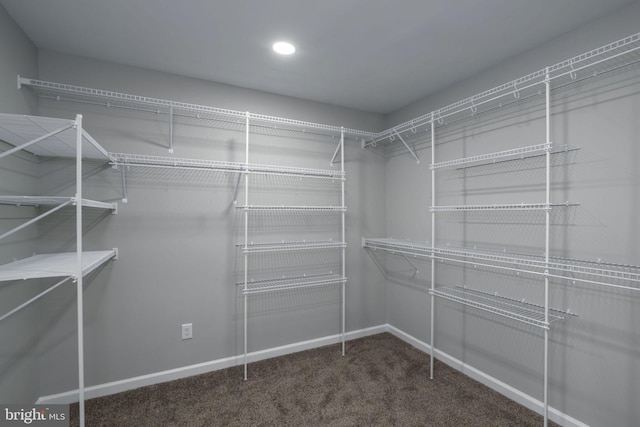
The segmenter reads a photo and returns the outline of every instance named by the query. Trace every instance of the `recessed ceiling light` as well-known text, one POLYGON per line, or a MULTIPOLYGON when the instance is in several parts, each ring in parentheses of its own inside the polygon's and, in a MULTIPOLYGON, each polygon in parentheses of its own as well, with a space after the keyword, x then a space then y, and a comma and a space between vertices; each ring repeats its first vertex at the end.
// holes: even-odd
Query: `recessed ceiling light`
POLYGON ((280 41, 273 44, 273 50, 277 53, 283 55, 290 55, 294 53, 295 51, 295 46, 290 43, 282 41, 280 41))

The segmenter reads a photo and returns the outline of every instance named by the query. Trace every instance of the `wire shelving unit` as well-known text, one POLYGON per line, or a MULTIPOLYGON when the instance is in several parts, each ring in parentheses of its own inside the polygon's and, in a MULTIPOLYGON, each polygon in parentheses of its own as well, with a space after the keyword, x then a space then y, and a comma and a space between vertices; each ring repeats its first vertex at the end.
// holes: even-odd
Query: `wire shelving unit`
POLYGON ((70 197, 28 196, 0 196, 0 203, 18 206, 54 206, 51 209, 0 235, 0 240, 13 234, 51 214, 68 206, 75 206, 76 231, 76 251, 67 253, 39 254, 0 266, 0 282, 49 278, 62 279, 53 285, 1 316, 0 321, 5 319, 31 304, 65 283, 75 282, 77 298, 78 358, 78 381, 80 424, 84 427, 84 348, 83 315, 83 277, 110 261, 117 258, 117 249, 102 251, 83 251, 82 221, 83 207, 89 207, 117 212, 117 205, 83 198, 82 193, 83 159, 101 159, 106 163, 111 162, 111 157, 83 128, 81 115, 77 115, 74 120, 69 120, 35 116, 0 114, 0 138, 15 147, 0 153, 0 160, 20 151, 24 150, 38 156, 65 158, 75 158, 75 195, 70 197))
POLYGON ((640 63, 640 33, 639 33, 543 69, 410 120, 380 133, 367 140, 364 145, 389 157, 407 152, 419 162, 417 148, 430 147, 431 155, 431 242, 416 242, 385 238, 363 238, 362 247, 371 252, 379 251, 401 256, 415 268, 409 257, 430 260, 431 270, 430 302, 431 328, 431 354, 430 375, 433 379, 433 357, 435 349, 435 298, 452 301, 477 310, 488 312, 542 329, 544 334, 543 389, 543 405, 544 425, 548 425, 548 378, 549 330, 552 324, 576 313, 550 308, 549 279, 560 279, 572 283, 576 281, 598 285, 636 291, 640 290, 640 266, 635 266, 555 257, 550 254, 550 214, 552 209, 578 206, 575 202, 551 203, 551 156, 576 150, 578 148, 551 143, 551 93, 640 63), (545 162, 544 200, 532 203, 441 205, 436 204, 436 171, 446 168, 462 169, 479 166, 486 166, 531 157, 543 157, 545 162), (436 214, 450 212, 463 212, 468 215, 485 211, 538 211, 545 215, 543 254, 532 255, 503 250, 456 247, 441 247, 436 245, 436 214), (543 106, 545 125, 545 136, 542 143, 454 159, 436 160, 436 133, 444 135, 449 131, 489 113, 499 114, 506 111, 506 107, 538 100, 543 106), (436 261, 449 262, 483 268, 512 271, 541 279, 543 287, 543 304, 533 304, 465 286, 436 286, 436 261))
MULTIPOLYGON (((244 171, 244 203, 236 205, 236 209, 242 213, 244 226, 244 242, 238 245, 243 257, 243 280, 239 284, 243 298, 244 329, 243 333, 244 365, 244 380, 248 378, 248 298, 253 295, 337 285, 341 285, 341 330, 342 354, 345 355, 345 286, 347 282, 346 271, 346 223, 345 186, 346 176, 344 166, 344 147, 346 131, 341 128, 339 144, 333 156, 332 163, 338 158, 339 170, 327 170, 250 164, 250 133, 256 118, 247 113, 245 117, 245 162, 240 166, 244 171), (256 174, 294 176, 321 182, 329 179, 339 184, 340 205, 290 205, 254 204, 250 203, 254 191, 251 186, 256 174), (340 215, 340 240, 304 240, 272 242, 255 242, 250 239, 250 225, 254 213, 265 213, 276 216, 292 213, 296 215, 340 215), (321 250, 340 251, 340 272, 330 271, 323 274, 307 274, 274 278, 250 279, 250 267, 254 256, 261 254, 286 254, 321 250)), ((264 118, 258 118, 259 123, 264 118)))

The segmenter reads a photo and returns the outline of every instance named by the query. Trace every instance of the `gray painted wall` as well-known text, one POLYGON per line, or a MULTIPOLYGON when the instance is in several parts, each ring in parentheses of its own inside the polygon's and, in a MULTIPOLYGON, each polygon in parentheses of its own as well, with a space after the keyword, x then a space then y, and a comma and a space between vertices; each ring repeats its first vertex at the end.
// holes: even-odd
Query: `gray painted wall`
MULTIPOLYGON (((638 118, 640 114, 640 69, 636 68, 552 96, 552 142, 581 147, 580 151, 564 156, 554 156, 552 172, 552 201, 577 201, 580 207, 553 211, 551 237, 553 255, 640 265, 640 234, 638 230, 640 175, 636 164, 640 156, 638 118)), ((640 297, 636 292, 554 281, 551 288, 551 305, 578 313, 578 317, 551 328, 549 405, 589 425, 639 425, 640 413, 637 403, 640 390, 640 365, 637 309, 640 297)), ((436 348, 536 398, 542 399, 542 332, 437 299, 436 306, 436 348)), ((448 89, 390 116, 388 124, 398 123, 583 52, 639 31, 640 4, 636 4, 593 24, 496 67, 479 76, 448 89)), ((469 169, 465 172, 442 170, 436 174, 436 204, 510 203, 544 201, 544 163, 534 160, 469 169)), ((543 103, 536 102, 495 115, 487 116, 437 134, 436 154, 439 161, 540 143, 545 140, 543 103)), ((480 246, 541 253, 544 247, 543 216, 528 214, 494 214, 462 215, 438 214, 436 244, 480 246)), ((387 234, 392 237, 426 241, 430 239, 430 148, 419 152, 423 161, 418 166, 408 154, 390 159, 387 164, 387 234)), ((390 324, 429 343, 429 307, 430 265, 417 263, 420 273, 413 278, 413 269, 403 260, 388 256, 387 315, 390 324)), ((465 285, 531 301, 541 301, 541 280, 484 270, 437 264, 437 285, 465 285)))
MULTIPOLYGON (((241 261, 233 246, 240 241, 241 220, 232 207, 234 178, 222 175, 132 171, 129 176, 129 201, 116 216, 86 213, 86 249, 120 248, 121 257, 88 280, 85 292, 87 385, 93 385, 235 355, 242 351, 241 308, 235 286, 241 261), (194 322, 194 340, 182 342, 179 337, 181 323, 194 322)), ((27 90, 15 91, 15 73, 74 84, 370 130, 394 124, 547 65, 637 31, 640 9, 637 4, 568 35, 384 118, 330 106, 42 51, 36 68, 36 50, 0 9, 2 61, 0 65, 1 111, 30 113, 35 102, 27 90)), ((581 146, 581 152, 555 164, 553 176, 558 197, 579 201, 581 206, 558 218, 552 237, 556 254, 640 264, 638 249, 638 173, 632 161, 638 158, 638 78, 628 74, 554 97, 554 140, 581 146)), ((387 322, 428 343, 428 266, 421 264, 418 276, 404 262, 389 258, 387 286, 369 257, 359 248, 361 235, 429 240, 429 160, 418 165, 406 155, 385 161, 351 141, 347 147, 348 260, 347 330, 355 330, 387 322)), ((626 292, 607 292, 593 286, 554 284, 552 299, 580 314, 552 331, 550 405, 591 425, 638 425, 638 367, 637 296, 626 292)), ((436 347, 533 396, 541 397, 541 340, 539 332, 507 321, 462 310, 454 304, 438 303, 436 347)), ((76 388, 74 294, 70 286, 54 293, 40 306, 40 340, 36 332, 9 352, 2 347, 0 401, 30 401, 39 396, 76 388), (40 352, 40 387, 34 374, 36 346, 40 352)), ((253 299, 249 350, 253 351, 338 333, 337 294, 332 288, 253 299)), ((167 126, 159 118, 85 105, 42 100, 37 113, 68 118, 83 112, 87 129, 109 150, 167 156, 167 126)), ((438 147, 438 156, 456 158, 462 150, 488 152, 511 143, 516 135, 523 145, 543 137, 539 106, 533 106, 510 115, 507 122, 489 120, 481 128, 468 126, 447 134, 446 143, 438 147)), ((515 232, 523 249, 539 248, 540 226, 526 216, 504 231, 504 219, 488 216, 462 226, 456 217, 438 223, 439 243, 484 242, 498 246, 512 246, 515 232)), ((454 174, 445 176, 437 202, 521 200, 524 186, 537 180, 539 165, 529 164, 529 172, 507 172, 510 182, 504 186, 504 175, 478 174, 463 181, 454 174)), ((243 135, 239 132, 191 125, 176 125, 176 156, 243 161, 243 135)), ((1 192, 49 192, 71 194, 69 163, 52 159, 35 168, 29 157, 0 168, 1 184, 16 182, 1 192)), ((252 137, 252 161, 326 167, 336 141, 303 141, 262 135, 252 137)), ((0 250, 3 261, 23 252, 70 249, 73 216, 61 214, 40 225, 37 244, 31 235, 0 250)), ((467 282, 538 297, 539 282, 519 279, 517 289, 509 277, 445 266, 437 271, 441 283, 467 282)), ((321 236, 332 232, 334 223, 320 221, 312 226, 290 218, 285 221, 261 220, 273 233, 252 229, 262 238, 295 236, 299 230, 321 236)), ((87 195, 117 201, 120 197, 118 173, 97 169, 87 181, 87 195)), ((262 182, 260 195, 283 201, 325 200, 326 192, 309 195, 309 189, 298 186, 293 195, 262 182)), ((0 337, 29 336, 38 320, 32 313, 0 326, 0 337)), ((0 288, 2 307, 24 296, 17 286, 0 288)), ((277 265, 272 258, 260 261, 277 272, 289 269, 300 260, 292 256, 277 265)), ((336 264, 329 256, 309 261, 314 269, 336 264)), ((1 209, 0 221, 13 223, 14 212, 1 209)), ((527 198, 541 195, 540 185, 527 186, 527 198)))
MULTIPOLYGON (((128 204, 122 204, 117 216, 87 214, 86 249, 119 248, 120 257, 88 282, 85 293, 87 385, 99 384, 242 354, 242 304, 234 283, 241 279, 242 259, 235 245, 242 241, 242 217, 232 205, 235 176, 136 169, 128 173, 128 204), (179 325, 193 321, 194 339, 181 342, 179 325)), ((319 104, 143 70, 44 52, 40 52, 40 78, 86 86, 356 128, 380 128, 381 117, 319 104)), ((347 331, 385 324, 384 280, 368 266, 367 256, 360 248, 360 237, 384 228, 384 160, 350 140, 345 151, 347 175, 347 245, 347 331)), ((339 287, 331 287, 252 297, 250 301, 249 351, 255 351, 336 334, 340 332, 339 287)), ((96 106, 40 100, 40 115, 70 117, 82 112, 87 130, 110 151, 167 156, 167 124, 154 114, 139 114, 96 106)), ((75 388, 75 330, 73 289, 68 288, 49 301, 42 324, 42 396, 75 388)), ((338 141, 331 138, 252 134, 250 162, 327 168, 338 141)), ((175 124, 175 157, 244 161, 244 131, 203 127, 192 122, 175 124)), ((339 204, 338 183, 325 184, 315 191, 306 180, 250 178, 259 191, 250 190, 250 204, 339 204)), ((309 238, 340 238, 338 217, 307 220, 297 215, 280 218, 259 215, 249 224, 254 241, 273 241, 309 238)), ((340 263, 336 252, 321 254, 256 257, 250 268, 250 278, 335 271, 340 263)), ((72 216, 58 215, 41 224, 41 251, 71 249, 72 216)), ((86 180, 85 195, 117 201, 121 197, 120 175, 108 168, 86 180)), ((54 160, 42 163, 42 192, 68 193, 72 172, 65 161, 54 160)))
MULTIPOLYGON (((39 395, 38 357, 37 351, 38 331, 38 305, 34 304, 0 323, 0 403, 30 403, 35 401, 39 395)), ((17 73, 26 73, 37 74, 37 52, 36 48, 0 6, 0 90, 0 112, 29 114, 35 112, 36 101, 33 95, 16 91, 17 73)), ((0 194, 32 194, 38 186, 37 158, 29 155, 22 154, 0 159, 0 194)), ((33 227, 0 241, 0 264, 30 255, 36 248, 37 229, 33 227)), ((0 315, 5 313, 38 292, 41 285, 35 281, 29 282, 0 282, 0 315)), ((9 206, 0 206, 0 234, 22 223, 35 214, 32 208, 17 208, 9 206)), ((5 151, 10 146, 0 141, 0 151, 5 151)))

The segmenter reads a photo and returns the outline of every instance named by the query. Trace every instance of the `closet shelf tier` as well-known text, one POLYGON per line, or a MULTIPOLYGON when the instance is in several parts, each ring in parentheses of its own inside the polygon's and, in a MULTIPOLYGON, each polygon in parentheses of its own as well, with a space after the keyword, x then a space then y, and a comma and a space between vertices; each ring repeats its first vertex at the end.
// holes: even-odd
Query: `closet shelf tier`
MULTIPOLYGON (((67 203, 72 205, 76 204, 76 197, 52 196, 0 196, 0 204, 14 205, 19 206, 55 206, 67 203)), ((88 207, 111 210, 117 210, 117 203, 109 203, 82 198, 82 207, 88 207)))
POLYGON ((544 329, 549 329, 549 325, 556 321, 564 319, 564 315, 569 313, 557 310, 549 309, 548 322, 546 320, 544 307, 537 305, 476 290, 464 287, 439 287, 429 291, 432 295, 449 300, 484 311, 492 313, 544 329))
MULTIPOLYGON (((1 153, 0 158, 18 151, 23 150, 39 156, 65 158, 75 158, 77 149, 77 122, 74 120, 45 117, 9 114, 0 114, 0 139, 16 147, 1 153)), ((101 159, 110 160, 108 152, 82 128, 83 152, 83 158, 92 159, 101 159)))
POLYGON ((473 164, 473 166, 481 166, 485 164, 492 164, 507 161, 519 160, 543 155, 548 150, 553 154, 559 154, 577 150, 579 148, 566 145, 542 144, 528 146, 497 152, 489 153, 441 162, 431 164, 429 169, 436 169, 473 164))
POLYGON ((242 248, 242 253, 282 252, 290 251, 307 250, 333 249, 335 248, 346 248, 347 246, 346 242, 332 241, 327 240, 325 241, 304 241, 288 242, 254 243, 246 244, 248 245, 238 244, 237 246, 242 248))
POLYGON ((429 130, 432 120, 435 126, 443 126, 473 118, 482 113, 500 109, 510 104, 516 104, 527 100, 544 98, 545 84, 548 78, 552 91, 568 87, 638 63, 640 59, 640 32, 630 36, 555 64, 485 91, 458 101, 380 132, 367 139, 365 146, 374 148, 378 142, 397 140, 395 136, 415 134, 417 129, 429 130))
MULTIPOLYGON (((29 279, 77 276, 77 252, 68 252, 66 253, 44 254, 35 255, 0 266, 0 281, 28 280, 29 279)), ((82 272, 83 276, 90 273, 110 260, 117 257, 117 249, 105 251, 90 251, 82 252, 82 272)))
POLYGON ((347 208, 339 206, 300 206, 278 205, 240 205, 235 208, 250 211, 262 211, 285 212, 346 212, 347 208))
POLYGON ((329 273, 331 274, 313 275, 301 276, 286 278, 287 277, 251 281, 247 282, 246 289, 243 282, 236 284, 242 287, 243 294, 255 294, 289 290, 316 287, 339 284, 346 283, 348 278, 337 274, 329 273))
POLYGON ((563 203, 552 203, 548 204, 544 203, 531 203, 509 204, 496 204, 476 205, 472 205, 430 206, 430 212, 447 212, 470 211, 531 211, 548 210, 557 207, 563 207, 578 206, 578 203, 568 202, 563 203))
POLYGON ((361 139, 372 137, 376 133, 336 126, 252 113, 148 97, 46 81, 18 76, 18 86, 28 86, 41 97, 62 101, 68 101, 92 104, 115 108, 122 108, 158 114, 162 114, 185 117, 191 120, 196 120, 201 124, 206 125, 206 120, 216 121, 215 127, 220 127, 220 123, 227 123, 233 126, 244 127, 246 118, 255 129, 260 128, 272 131, 282 130, 339 137, 343 131, 346 138, 361 139))
POLYGON ((108 153, 112 159, 112 165, 117 166, 148 167, 199 170, 206 170, 224 172, 260 174, 332 179, 343 180, 346 174, 342 171, 282 166, 221 161, 164 157, 143 155, 120 153, 108 153))
POLYGON ((394 254, 399 254, 416 257, 430 258, 472 265, 533 274, 618 288, 640 291, 640 266, 556 257, 549 257, 549 263, 545 261, 544 256, 527 254, 459 247, 433 247, 426 243, 403 240, 374 238, 376 239, 363 239, 363 247, 372 250, 379 250, 394 254))

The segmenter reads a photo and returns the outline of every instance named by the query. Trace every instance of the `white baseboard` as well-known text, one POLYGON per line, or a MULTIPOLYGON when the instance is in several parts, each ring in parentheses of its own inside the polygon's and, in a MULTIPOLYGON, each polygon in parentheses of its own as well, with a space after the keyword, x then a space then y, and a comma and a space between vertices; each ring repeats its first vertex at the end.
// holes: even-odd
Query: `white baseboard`
MULTIPOLYGON (((544 410, 544 406, 542 402, 475 368, 437 349, 435 349, 435 356, 441 361, 488 387, 494 390, 516 402, 542 415, 544 410)), ((550 406, 549 407, 549 419, 562 426, 581 427, 588 427, 588 425, 550 406)), ((400 330, 391 325, 387 325, 389 332, 400 339, 417 348, 431 355, 431 346, 400 330)), ((433 374, 436 376, 437 372, 433 374)))
MULTIPOLYGON (((88 399, 105 396, 129 390, 210 372, 243 364, 243 355, 229 357, 201 363, 112 382, 85 387, 85 399, 88 399)), ((339 334, 254 352, 247 354, 248 363, 324 346, 339 343, 342 338, 339 334)), ((51 395, 41 396, 35 404, 68 404, 78 401, 78 389, 51 395)), ((388 331, 387 324, 345 333, 345 340, 351 340, 388 331)))
MULTIPOLYGON (((197 375, 243 364, 243 354, 230 357, 140 376, 88 387, 85 388, 85 399, 101 397, 133 389, 197 375)), ((543 414, 543 403, 536 399, 477 369, 447 354, 436 349, 435 355, 441 361, 518 403, 540 414, 543 414)), ((334 335, 254 352, 247 355, 248 362, 253 362, 324 346, 339 343, 341 335, 334 335)), ((411 345, 424 352, 430 354, 432 346, 388 324, 376 326, 346 333, 345 340, 351 340, 381 333, 388 332, 411 345)), ((61 393, 40 397, 36 404, 68 404, 77 401, 78 389, 61 393)), ((549 419, 562 426, 573 427, 589 427, 575 418, 569 416, 554 408, 549 407, 549 419)))

